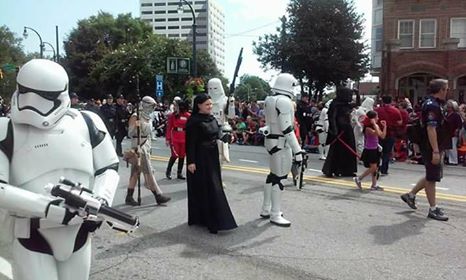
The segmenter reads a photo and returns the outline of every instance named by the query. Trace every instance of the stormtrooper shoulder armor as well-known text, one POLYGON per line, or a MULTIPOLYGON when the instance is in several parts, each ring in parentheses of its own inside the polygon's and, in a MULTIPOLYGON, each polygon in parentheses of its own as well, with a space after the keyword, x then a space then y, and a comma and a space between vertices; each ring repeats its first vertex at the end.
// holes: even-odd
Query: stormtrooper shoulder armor
POLYGON ((4 118, 0 118, 0 149, 8 159, 10 161, 11 161, 13 150, 13 127, 11 122, 9 118, 2 117, 4 118))
POLYGON ((112 141, 105 125, 101 118, 96 114, 92 112, 88 111, 80 111, 85 121, 89 131, 89 135, 91 144, 93 149, 94 161, 94 167, 96 171, 96 175, 103 172, 109 168, 113 169, 118 170, 118 165, 119 161, 115 151, 113 147, 112 141))
POLYGON ((276 109, 278 114, 290 114, 294 111, 293 106, 293 104, 290 98, 283 96, 278 96, 276 102, 276 109))
POLYGON ((92 148, 94 148, 100 144, 104 139, 105 137, 105 133, 106 129, 105 125, 101 119, 98 115, 90 111, 81 111, 81 113, 85 121, 89 131, 90 140, 91 142, 92 148))

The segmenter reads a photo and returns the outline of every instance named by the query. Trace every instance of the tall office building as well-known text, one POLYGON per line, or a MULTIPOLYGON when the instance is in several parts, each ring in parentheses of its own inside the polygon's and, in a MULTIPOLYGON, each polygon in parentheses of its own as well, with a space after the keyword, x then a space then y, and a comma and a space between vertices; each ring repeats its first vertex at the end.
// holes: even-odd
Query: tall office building
MULTIPOLYGON (((140 15, 141 19, 151 25, 155 33, 174 39, 176 38, 186 40, 192 42, 193 36, 193 20, 191 11, 184 1, 176 0, 140 0, 140 15), (178 10, 181 1, 183 12, 179 14, 178 10)), ((225 27, 224 14, 220 6, 213 0, 187 0, 194 10, 196 18, 196 49, 204 49, 208 52, 220 71, 224 74, 225 64, 225 27)))

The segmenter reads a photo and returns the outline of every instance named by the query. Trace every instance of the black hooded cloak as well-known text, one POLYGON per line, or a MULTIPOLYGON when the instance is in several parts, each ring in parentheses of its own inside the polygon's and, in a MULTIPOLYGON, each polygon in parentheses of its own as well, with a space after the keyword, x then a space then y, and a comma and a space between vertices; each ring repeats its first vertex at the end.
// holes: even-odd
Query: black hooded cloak
POLYGON ((351 123, 351 113, 353 109, 352 103, 352 90, 345 88, 338 88, 336 97, 332 102, 328 110, 329 128, 326 144, 330 145, 327 157, 323 167, 322 171, 326 176, 330 177, 334 175, 339 176, 354 176, 357 171, 357 157, 343 144, 337 138, 338 136, 342 140, 355 151, 356 149, 354 133, 351 123))
POLYGON ((191 116, 187 123, 186 139, 187 161, 188 165, 193 163, 197 166, 194 174, 188 171, 187 174, 188 199, 188 224, 206 226, 210 232, 215 233, 219 230, 228 230, 236 228, 237 225, 231 211, 223 189, 217 142, 219 138, 220 128, 215 118, 211 115, 196 113, 191 116))

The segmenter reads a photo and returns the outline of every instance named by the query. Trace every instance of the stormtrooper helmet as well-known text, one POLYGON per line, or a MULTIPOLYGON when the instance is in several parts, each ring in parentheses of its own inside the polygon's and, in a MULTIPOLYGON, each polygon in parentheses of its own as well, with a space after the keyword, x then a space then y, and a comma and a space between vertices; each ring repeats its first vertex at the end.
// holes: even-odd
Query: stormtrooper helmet
POLYGON ((279 74, 274 83, 272 90, 275 94, 283 94, 288 96, 291 98, 295 97, 296 91, 296 86, 298 86, 298 82, 294 77, 294 76, 288 73, 283 73, 279 74))
POLYGON ((68 75, 62 66, 52 61, 44 59, 33 59, 22 66, 19 71, 17 77, 17 89, 13 94, 11 100, 11 119, 14 123, 21 124, 27 124, 42 129, 48 129, 54 127, 57 123, 65 114, 70 107, 70 98, 68 92, 68 75))
POLYGON ((149 96, 144 96, 141 101, 142 116, 147 119, 150 119, 150 115, 154 112, 155 108, 157 105, 156 101, 151 97, 149 96))
POLYGON ((177 104, 181 101, 183 100, 178 96, 175 96, 173 100, 173 104, 177 104))
POLYGON ((181 101, 182 103, 182 99, 178 96, 175 96, 173 100, 172 105, 171 107, 173 112, 178 113, 179 113, 179 105, 181 101))
POLYGON ((212 99, 212 102, 215 103, 221 100, 225 95, 222 83, 220 79, 216 78, 213 78, 209 80, 207 85, 208 93, 212 99))

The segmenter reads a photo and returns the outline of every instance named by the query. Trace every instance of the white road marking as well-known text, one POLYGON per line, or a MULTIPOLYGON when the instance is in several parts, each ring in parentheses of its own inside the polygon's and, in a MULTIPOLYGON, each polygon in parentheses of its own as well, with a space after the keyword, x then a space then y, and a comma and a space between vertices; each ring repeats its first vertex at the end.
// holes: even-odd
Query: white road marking
POLYGON ((0 257, 0 275, 6 276, 8 279, 12 279, 12 269, 10 263, 5 260, 4 258, 0 257))
POLYGON ((321 173, 322 171, 321 170, 313 169, 308 169, 308 170, 313 172, 317 172, 321 173))
POLYGON ((258 163, 258 161, 243 159, 239 159, 239 161, 253 163, 258 163))

